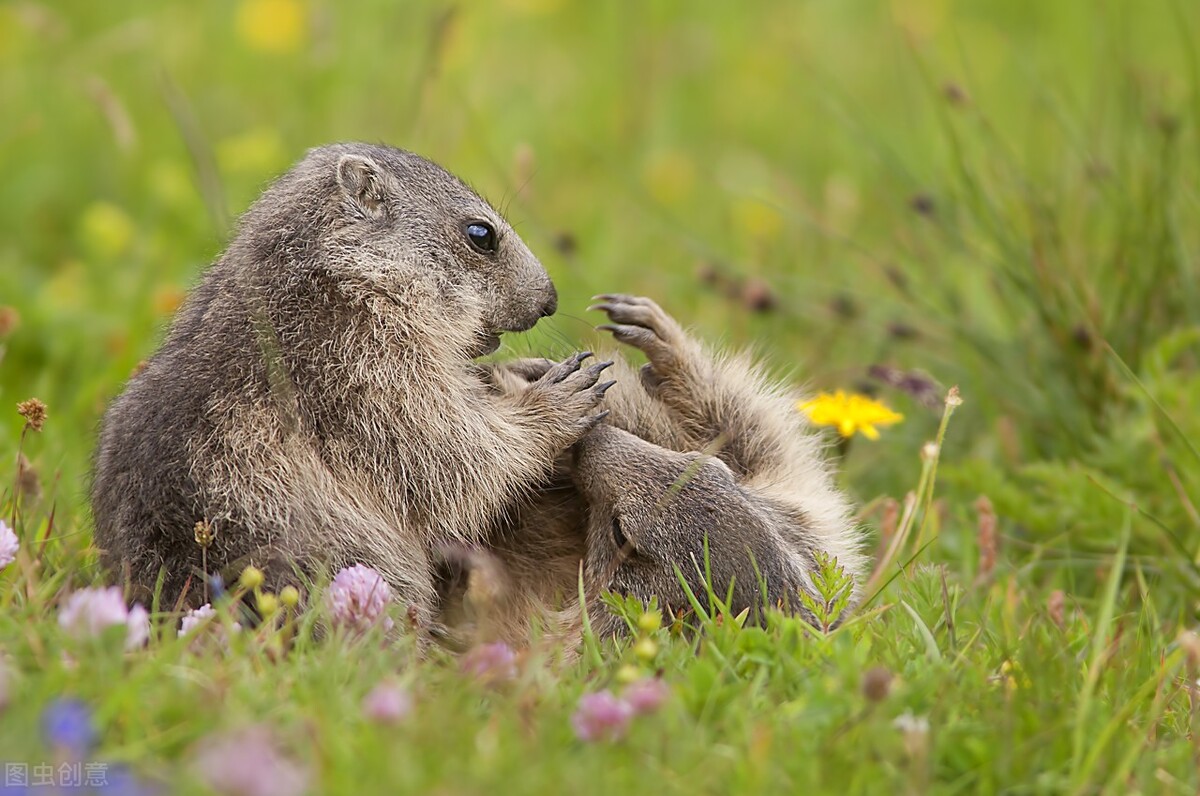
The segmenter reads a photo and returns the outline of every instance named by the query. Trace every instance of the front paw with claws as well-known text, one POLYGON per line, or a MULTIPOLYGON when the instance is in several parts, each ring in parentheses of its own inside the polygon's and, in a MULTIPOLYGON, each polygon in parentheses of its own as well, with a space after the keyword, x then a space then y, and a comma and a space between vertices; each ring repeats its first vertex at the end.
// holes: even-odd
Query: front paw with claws
POLYGON ((525 394, 526 399, 537 402, 541 412, 554 420, 561 431, 564 446, 571 444, 601 421, 607 415, 608 411, 597 411, 605 394, 615 381, 600 381, 601 373, 612 365, 611 361, 599 362, 583 368, 583 361, 592 356, 591 352, 581 352, 547 368, 542 376, 530 384, 525 394))
POLYGON ((611 332, 616 340, 641 350, 650 362, 642 368, 641 376, 644 387, 652 394, 656 394, 665 380, 683 371, 683 351, 687 337, 681 326, 651 299, 623 294, 602 294, 592 298, 598 302, 587 309, 604 311, 613 323, 600 325, 596 329, 611 332))

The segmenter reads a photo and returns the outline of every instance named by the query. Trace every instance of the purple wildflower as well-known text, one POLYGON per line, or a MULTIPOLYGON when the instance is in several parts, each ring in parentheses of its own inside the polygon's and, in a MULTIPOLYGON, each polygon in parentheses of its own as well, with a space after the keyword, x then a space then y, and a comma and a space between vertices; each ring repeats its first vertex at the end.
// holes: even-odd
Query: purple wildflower
POLYGON ((209 738, 202 742, 193 756, 193 770, 210 788, 223 796, 299 796, 307 791, 309 773, 295 761, 283 753, 269 730, 262 726, 252 726, 240 730, 209 738))
POLYGON ((384 724, 396 724, 402 722, 411 712, 413 705, 413 700, 409 691, 395 682, 385 681, 376 685, 365 697, 363 703, 363 711, 366 716, 373 721, 384 724))
POLYGON ((125 649, 135 649, 145 646, 149 639, 151 630, 149 616, 145 608, 140 604, 135 603, 129 610, 126 623, 127 629, 125 649))
POLYGON ((184 615, 181 621, 181 626, 178 632, 178 637, 184 637, 200 626, 205 624, 211 619, 216 616, 216 612, 212 607, 210 603, 206 603, 199 608, 190 610, 184 615))
POLYGON ((73 759, 81 759, 94 745, 96 738, 96 731, 93 725, 91 711, 86 704, 79 700, 71 698, 60 698, 50 703, 42 712, 42 727, 44 739, 48 746, 66 753, 73 759))
POLYGON ((19 540, 12 528, 4 521, 0 519, 0 570, 2 570, 15 561, 17 553, 19 549, 19 540))
POLYGON ((362 633, 380 623, 385 630, 390 630, 394 623, 385 615, 393 594, 388 584, 377 571, 360 564, 339 571, 327 591, 327 600, 332 622, 336 626, 344 627, 362 633))
POLYGON ((632 683, 625 688, 622 695, 623 699, 629 704, 635 715, 643 715, 655 712, 666 702, 670 695, 670 688, 662 679, 654 677, 641 679, 632 683))
POLYGON ((461 663, 463 672, 482 682, 494 683, 515 679, 517 675, 517 656, 513 649, 503 642, 495 642, 474 647, 463 656, 461 663))
POLYGON ((626 701, 613 695, 609 690, 603 691, 585 695, 581 698, 577 709, 571 720, 575 733, 581 740, 589 742, 600 741, 616 741, 623 737, 627 731, 635 709, 626 701))
POLYGON ((182 618, 177 637, 183 638, 188 636, 192 637, 189 647, 193 652, 202 652, 208 642, 214 643, 221 649, 228 649, 230 641, 230 633, 239 633, 243 627, 237 622, 232 622, 228 627, 220 621, 218 613, 208 602, 199 608, 188 611, 182 618))
POLYGON ((144 645, 149 637, 150 630, 148 613, 139 603, 127 609, 120 589, 116 586, 107 588, 95 587, 77 590, 68 596, 59 613, 59 625, 75 638, 93 638, 99 636, 109 627, 122 625, 126 627, 126 649, 133 649, 144 645))

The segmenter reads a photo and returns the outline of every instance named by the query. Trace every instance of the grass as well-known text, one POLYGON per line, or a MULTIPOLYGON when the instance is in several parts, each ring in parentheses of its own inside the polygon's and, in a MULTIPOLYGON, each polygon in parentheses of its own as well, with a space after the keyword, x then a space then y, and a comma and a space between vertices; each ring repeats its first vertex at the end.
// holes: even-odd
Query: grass
POLYGON ((1200 587, 1200 354, 1200 54, 1200 15, 1188 4, 910 0, 789 3, 760 0, 723 7, 519 0, 487 5, 300 2, 298 30, 255 22, 253 2, 0 4, 0 167, 0 373, 0 484, 0 510, 22 538, 24 557, 0 573, 0 647, 12 676, 0 724, 0 762, 59 762, 37 729, 48 703, 66 694, 87 702, 100 732, 89 760, 125 763, 175 793, 204 793, 189 765, 205 738, 263 723, 308 770, 313 793, 474 792, 1196 792, 1197 591, 1200 587), (88 462, 102 409, 157 342, 180 297, 228 239, 236 215, 307 147, 338 139, 383 140, 425 153, 467 177, 509 215, 559 285, 561 314, 506 342, 505 355, 561 355, 596 343, 586 297, 610 289, 651 295, 706 338, 755 347, 778 374, 820 388, 870 390, 906 416, 877 442, 856 439, 840 448, 843 484, 858 500, 884 563, 870 605, 827 633, 775 615, 763 629, 712 616, 699 636, 654 630, 654 652, 596 639, 578 664, 529 655, 503 687, 479 684, 442 653, 421 661, 404 642, 299 637, 285 656, 268 630, 237 637, 228 652, 191 653, 163 611, 148 649, 125 654, 111 637, 81 648, 57 628, 61 595, 98 579, 86 502, 88 462), (661 672, 673 695, 660 712, 636 719, 625 741, 589 744, 576 740, 569 721, 581 695, 617 684, 625 666, 661 672), (415 694, 414 713, 396 727, 368 722, 360 704, 374 684, 392 677, 415 694), (44 431, 27 433, 14 404, 35 395, 50 406, 44 431), (940 396, 958 384, 964 405, 939 430, 940 396), (17 448, 29 459, 18 502, 17 448), (897 378, 871 378, 870 365, 886 365, 897 378))

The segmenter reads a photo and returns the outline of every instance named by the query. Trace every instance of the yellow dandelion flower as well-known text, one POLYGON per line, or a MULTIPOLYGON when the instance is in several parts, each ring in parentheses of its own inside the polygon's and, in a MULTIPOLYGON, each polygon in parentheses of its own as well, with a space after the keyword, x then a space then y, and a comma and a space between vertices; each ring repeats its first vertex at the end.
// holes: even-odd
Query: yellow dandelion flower
POLYGON ((757 199, 746 198, 737 200, 732 207, 732 218, 734 226, 741 231, 751 237, 761 239, 772 239, 778 237, 783 230, 784 220, 776 208, 765 202, 757 199))
POLYGON ((286 162, 288 156, 285 142, 277 130, 264 127, 247 131, 224 139, 217 144, 216 151, 218 162, 223 171, 231 174, 246 175, 262 178, 280 169, 286 162))
POLYGON ((691 160, 685 154, 675 151, 663 151, 656 154, 644 164, 641 176, 643 185, 654 199, 662 204, 673 205, 685 200, 692 192, 695 182, 695 170, 691 160))
POLYGON ((822 393, 810 400, 799 402, 796 407, 806 414, 813 424, 835 426, 842 437, 849 438, 857 432, 872 440, 879 439, 879 432, 876 427, 892 425, 902 420, 904 416, 895 412, 881 402, 859 394, 848 394, 841 389, 833 393, 822 393))
POLYGON ((285 54, 297 51, 305 39, 307 23, 305 9, 300 0, 243 0, 237 10, 235 24, 238 35, 249 48, 267 53, 285 54))
POLYGON ((99 201, 93 203, 86 208, 80 220, 80 233, 83 242, 90 252, 102 258, 114 258, 125 253, 132 244, 136 231, 134 223, 124 211, 116 205, 108 202, 99 201))

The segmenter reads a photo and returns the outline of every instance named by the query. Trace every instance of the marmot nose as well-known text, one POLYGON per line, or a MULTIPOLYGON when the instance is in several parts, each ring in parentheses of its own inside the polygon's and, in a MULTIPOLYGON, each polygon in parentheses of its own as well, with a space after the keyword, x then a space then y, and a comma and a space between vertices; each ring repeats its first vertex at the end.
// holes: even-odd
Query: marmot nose
POLYGON ((541 309, 541 317, 547 317, 552 315, 556 312, 558 300, 556 289, 551 285, 548 298, 543 305, 541 309))

